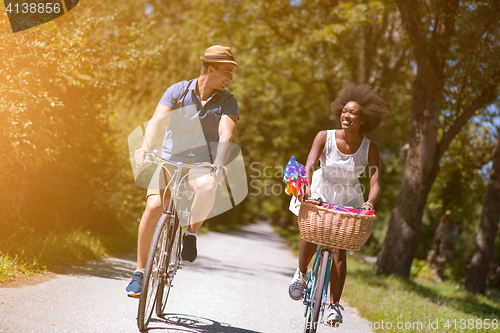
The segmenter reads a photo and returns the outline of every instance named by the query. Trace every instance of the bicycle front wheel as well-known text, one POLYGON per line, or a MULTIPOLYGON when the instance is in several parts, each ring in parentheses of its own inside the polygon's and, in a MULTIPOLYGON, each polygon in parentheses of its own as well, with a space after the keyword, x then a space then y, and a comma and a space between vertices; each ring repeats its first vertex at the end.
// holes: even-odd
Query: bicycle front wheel
POLYGON ((167 228, 165 224, 169 220, 170 214, 163 213, 156 227, 151 243, 144 275, 139 304, 137 322, 138 320, 138 326, 141 331, 146 329, 152 314, 155 305, 156 297, 161 278, 162 271, 161 266, 165 261, 165 257, 167 242, 167 228))
POLYGON ((325 287, 329 256, 329 251, 324 251, 322 255, 319 274, 318 274, 315 285, 314 290, 311 291, 312 296, 311 301, 306 319, 306 323, 305 330, 306 333, 315 333, 319 324, 319 316, 321 309, 321 305, 323 297, 325 291, 325 287))
POLYGON ((168 227, 168 235, 165 268, 164 274, 159 286, 156 301, 156 312, 157 316, 161 316, 165 314, 165 309, 168 299, 170 290, 172 286, 173 279, 180 265, 180 256, 179 256, 181 244, 181 228, 177 214, 174 213, 170 219, 170 223, 167 223, 168 227))

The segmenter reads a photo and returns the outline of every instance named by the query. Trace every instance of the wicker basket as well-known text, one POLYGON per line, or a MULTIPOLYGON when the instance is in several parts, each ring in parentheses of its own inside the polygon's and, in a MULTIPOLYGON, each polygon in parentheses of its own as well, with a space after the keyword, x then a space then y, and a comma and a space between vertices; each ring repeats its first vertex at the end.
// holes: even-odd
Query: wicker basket
POLYGON ((371 234, 375 217, 375 215, 362 215, 344 212, 324 208, 306 202, 302 202, 298 217, 298 223, 302 239, 320 245, 347 250, 357 251, 363 246, 371 234))

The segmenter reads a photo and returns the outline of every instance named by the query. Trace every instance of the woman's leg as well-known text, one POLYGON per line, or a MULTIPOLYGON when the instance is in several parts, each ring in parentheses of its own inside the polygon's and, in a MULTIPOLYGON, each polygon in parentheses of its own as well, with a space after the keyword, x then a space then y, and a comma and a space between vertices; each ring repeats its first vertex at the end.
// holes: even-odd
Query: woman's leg
POLYGON ((306 272, 309 264, 316 251, 317 247, 317 245, 313 243, 308 242, 304 240, 302 240, 300 245, 299 262, 299 268, 302 273, 306 272))
POLYGON ((347 267, 346 262, 346 251, 339 249, 334 249, 332 266, 330 276, 330 293, 331 303, 333 304, 339 301, 342 293, 346 276, 346 271, 347 267))
POLYGON ((295 273, 290 284, 289 289, 289 293, 290 297, 294 300, 300 300, 306 287, 306 283, 305 274, 307 271, 308 265, 315 253, 317 246, 318 245, 302 240, 300 246, 299 263, 299 267, 295 273))

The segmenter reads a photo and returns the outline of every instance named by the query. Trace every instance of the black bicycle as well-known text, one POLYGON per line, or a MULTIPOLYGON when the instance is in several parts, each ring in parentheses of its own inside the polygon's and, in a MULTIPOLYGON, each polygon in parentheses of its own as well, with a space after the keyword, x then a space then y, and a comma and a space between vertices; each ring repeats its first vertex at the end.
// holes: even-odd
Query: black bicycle
MULTIPOLYGON (((193 195, 194 191, 189 191, 186 187, 182 191, 180 186, 189 174, 182 175, 182 169, 189 169, 190 173, 194 172, 215 174, 215 169, 208 165, 195 165, 169 161, 162 158, 159 151, 155 150, 146 154, 145 162, 151 162, 161 165, 170 176, 167 186, 171 193, 166 209, 164 200, 164 210, 158 222, 152 239, 145 269, 139 302, 137 322, 141 331, 146 329, 156 307, 156 316, 163 316, 175 275, 180 268, 181 226, 178 215, 183 214, 183 219, 189 219, 189 211, 181 211, 180 203, 184 194, 187 193, 188 197, 193 195), (177 167, 172 176, 165 165, 172 165, 177 167), (172 187, 168 186, 173 182, 172 187), (176 207, 180 208, 176 212, 176 207)), ((165 189, 163 200, 167 191, 165 189)))

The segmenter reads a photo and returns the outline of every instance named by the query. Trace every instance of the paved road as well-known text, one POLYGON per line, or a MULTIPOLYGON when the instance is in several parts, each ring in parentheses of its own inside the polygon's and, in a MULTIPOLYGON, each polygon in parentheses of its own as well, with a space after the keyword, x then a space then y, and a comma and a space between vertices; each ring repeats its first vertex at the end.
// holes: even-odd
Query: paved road
MULTIPOLYGON (((230 233, 210 233, 200 236, 198 242, 199 256, 196 263, 183 267, 176 277, 167 308, 169 314, 164 318, 153 317, 148 332, 180 332, 283 333, 303 332, 304 306, 299 302, 292 301, 288 295, 287 288, 296 267, 297 260, 267 224, 261 223, 248 226, 230 233)), ((127 297, 124 290, 135 266, 135 256, 123 257, 90 262, 86 267, 72 269, 42 283, 14 288, 0 288, 0 332, 102 332, 106 333, 139 332, 136 325, 137 300, 127 297)), ((336 332, 369 333, 368 327, 350 311, 344 311, 344 324, 338 329, 321 326, 318 332, 336 332)))

